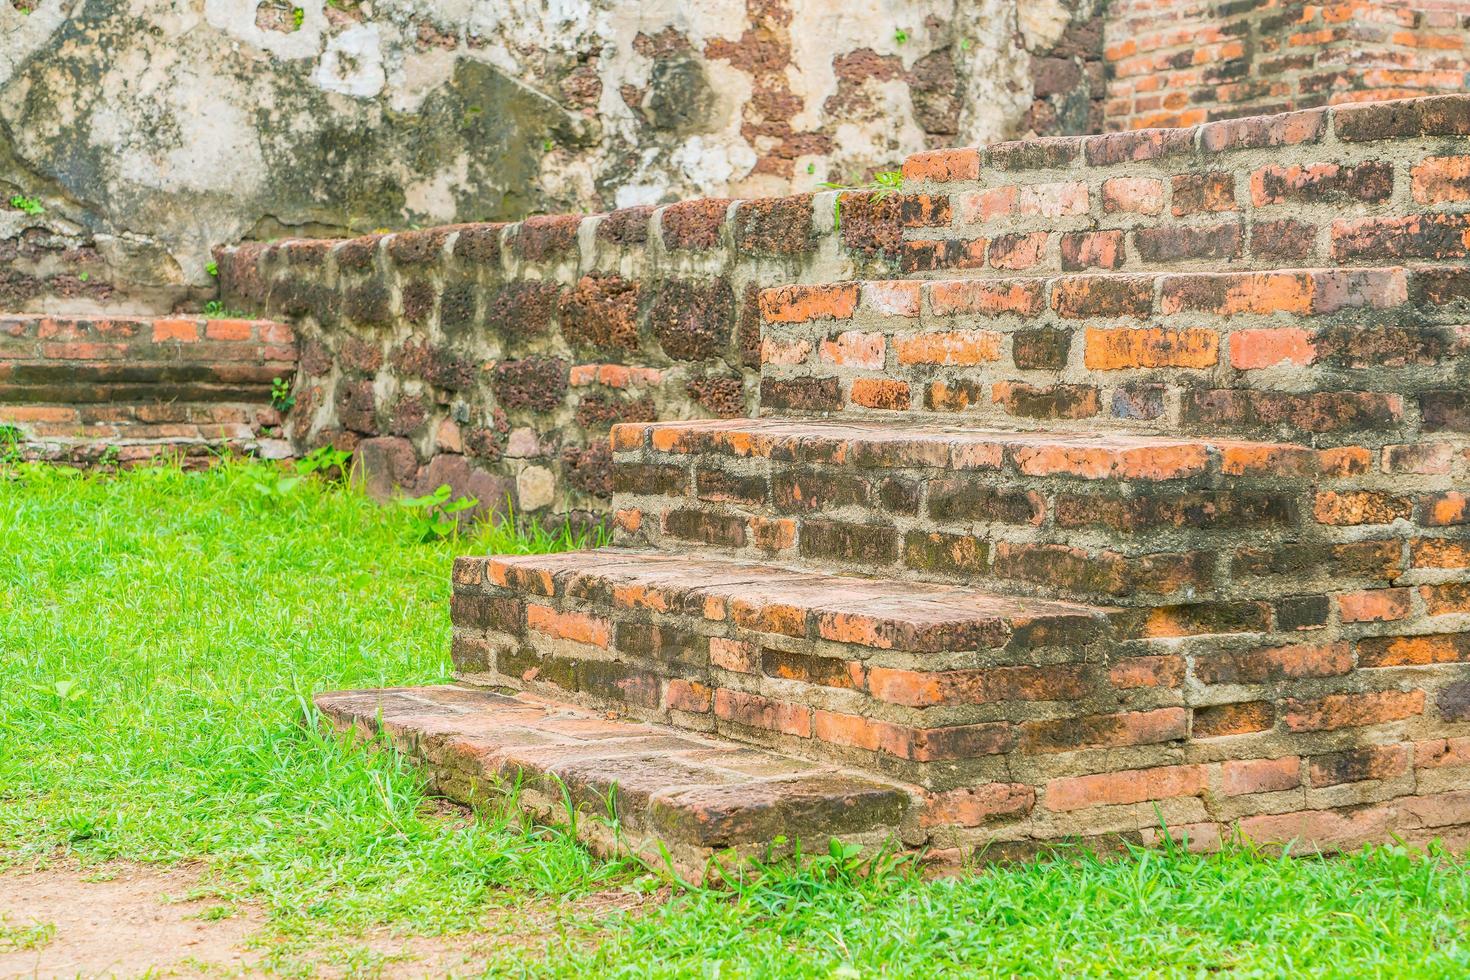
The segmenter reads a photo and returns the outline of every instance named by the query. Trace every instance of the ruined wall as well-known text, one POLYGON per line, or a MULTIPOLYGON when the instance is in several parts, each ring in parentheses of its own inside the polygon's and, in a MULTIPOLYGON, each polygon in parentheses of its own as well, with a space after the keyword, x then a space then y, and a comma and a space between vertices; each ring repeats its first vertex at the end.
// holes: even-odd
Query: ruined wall
POLYGON ((750 201, 698 199, 657 209, 643 205, 598 216, 540 216, 516 224, 473 224, 345 240, 303 240, 247 245, 219 252, 221 291, 227 304, 292 320, 301 341, 295 405, 287 419, 287 434, 302 451, 328 442, 357 451, 374 493, 427 492, 444 482, 493 506, 509 498, 526 513, 605 513, 613 495, 608 431, 615 422, 752 415, 761 355, 756 293, 765 286, 916 268, 901 251, 900 228, 948 219, 917 196, 846 194, 827 193, 750 201))
POLYGON ((515 220, 534 213, 605 210, 702 196, 768 196, 813 190, 821 181, 859 181, 923 148, 981 142, 1023 131, 1078 132, 1101 124, 1101 24, 1088 0, 900 0, 712 0, 554 4, 468 0, 191 0, 8 0, 0 5, 0 306, 30 310, 163 309, 199 301, 210 246, 247 239, 356 234, 461 221, 515 220), (13 194, 38 197, 48 210, 38 217, 6 207, 13 194))

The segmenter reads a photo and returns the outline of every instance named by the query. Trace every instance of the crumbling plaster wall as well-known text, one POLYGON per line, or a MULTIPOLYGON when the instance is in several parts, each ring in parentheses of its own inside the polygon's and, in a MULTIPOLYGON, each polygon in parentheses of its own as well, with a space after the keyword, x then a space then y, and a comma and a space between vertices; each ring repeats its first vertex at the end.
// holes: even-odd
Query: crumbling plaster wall
POLYGON ((194 303, 206 288, 209 246, 233 241, 515 218, 541 212, 601 210, 701 196, 767 196, 812 189, 823 181, 858 181, 925 147, 978 143, 1029 132, 1099 129, 1101 20, 1091 0, 401 0, 0 0, 0 306, 29 309, 163 308, 194 303), (48 209, 36 217, 5 207, 13 193, 39 197, 48 209))

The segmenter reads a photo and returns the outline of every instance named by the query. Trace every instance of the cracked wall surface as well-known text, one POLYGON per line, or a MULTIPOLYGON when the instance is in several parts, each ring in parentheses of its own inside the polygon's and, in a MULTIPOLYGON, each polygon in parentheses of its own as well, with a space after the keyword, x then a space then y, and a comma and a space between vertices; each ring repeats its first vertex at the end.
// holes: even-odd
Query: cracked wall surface
POLYGON ((698 197, 755 197, 811 190, 824 181, 859 182, 924 148, 978 143, 1033 132, 1092 132, 1101 126, 1101 19, 1088 0, 654 0, 650 2, 334 0, 0 0, 0 305, 40 310, 149 309, 189 305, 209 292, 209 248, 216 244, 304 235, 342 235, 453 222, 515 219, 537 213, 604 210, 698 197), (39 199, 46 212, 33 216, 5 205, 16 194, 39 199))

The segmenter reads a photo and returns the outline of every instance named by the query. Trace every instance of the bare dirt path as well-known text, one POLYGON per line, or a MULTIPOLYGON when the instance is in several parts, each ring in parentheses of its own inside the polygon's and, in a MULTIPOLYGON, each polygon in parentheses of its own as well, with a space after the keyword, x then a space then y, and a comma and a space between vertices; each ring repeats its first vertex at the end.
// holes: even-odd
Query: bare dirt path
MULTIPOLYGON (((10 870, 0 875, 0 980, 29 977, 121 977, 266 976, 263 950, 250 948, 250 941, 267 923, 262 910, 245 905, 227 905, 214 898, 189 898, 201 880, 198 868, 161 869, 118 862, 101 867, 81 868, 55 863, 41 870, 10 870)), ((572 908, 550 903, 490 911, 480 933, 448 938, 405 938, 386 934, 344 937, 336 956, 323 949, 321 963, 294 963, 326 977, 343 975, 343 950, 359 972, 382 977, 480 976, 488 955, 509 945, 537 950, 555 932, 557 918, 572 908)), ((575 910, 585 914, 632 907, 646 900, 611 891, 578 901, 575 910)))

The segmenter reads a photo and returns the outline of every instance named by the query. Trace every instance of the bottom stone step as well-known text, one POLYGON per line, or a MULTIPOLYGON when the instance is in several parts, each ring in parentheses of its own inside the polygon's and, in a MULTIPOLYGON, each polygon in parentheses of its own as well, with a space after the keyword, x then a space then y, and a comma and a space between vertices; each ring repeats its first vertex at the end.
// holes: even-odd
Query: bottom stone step
POLYGON ((801 761, 727 741, 704 738, 654 725, 615 720, 525 694, 513 696, 458 685, 323 693, 314 698, 319 711, 336 727, 368 738, 384 733, 401 753, 428 767, 438 791, 459 802, 473 805, 514 789, 520 805, 544 821, 568 824, 568 802, 578 810, 574 823, 579 836, 600 854, 632 853, 656 865, 670 860, 681 875, 704 878, 712 857, 723 852, 765 855, 774 842, 776 855, 800 842, 825 849, 829 837, 876 847, 899 837, 913 800, 909 788, 832 766, 801 761))

